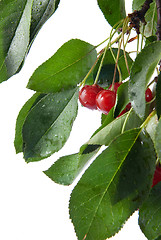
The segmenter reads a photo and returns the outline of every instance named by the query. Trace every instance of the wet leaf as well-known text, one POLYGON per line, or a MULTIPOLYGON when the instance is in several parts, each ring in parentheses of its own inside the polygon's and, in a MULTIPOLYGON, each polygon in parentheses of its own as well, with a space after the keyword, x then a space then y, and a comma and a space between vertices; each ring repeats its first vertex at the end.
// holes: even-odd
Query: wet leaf
POLYGON ((129 99, 134 109, 139 116, 139 117, 143 119, 145 115, 146 104, 145 99, 145 93, 147 86, 148 83, 158 63, 161 58, 161 52, 160 50, 161 46, 161 42, 154 42, 145 47, 138 55, 136 58, 131 70, 130 78, 129 83, 129 99))
POLYGON ((23 146, 22 131, 23 125, 28 114, 31 108, 35 102, 36 100, 40 95, 40 93, 35 93, 24 105, 20 111, 17 118, 16 122, 16 126, 15 137, 14 144, 16 151, 16 153, 22 152, 23 150, 23 146))
POLYGON ((150 190, 155 164, 154 149, 151 140, 148 135, 142 135, 138 138, 140 131, 139 129, 132 129, 120 135, 113 140, 107 149, 106 149, 97 157, 86 171, 74 189, 71 195, 69 209, 70 207, 70 216, 74 225, 77 236, 79 240, 83 240, 84 239, 89 240, 93 239, 98 240, 103 240, 112 236, 119 231, 122 226, 131 215, 142 203, 144 201, 150 190))
POLYGON ((30 79, 27 87, 33 90, 46 93, 59 91, 63 89, 71 89, 71 87, 76 87, 78 83, 82 81, 94 63, 97 57, 96 51, 93 46, 86 42, 82 41, 78 39, 72 39, 59 48, 57 52, 48 60, 36 69, 36 70, 33 74, 30 79))
POLYGON ((68 90, 57 93, 49 94, 45 95, 31 110, 27 116, 25 122, 23 126, 23 141, 24 147, 23 151, 26 162, 38 161, 49 156, 53 153, 61 149, 67 140, 70 134, 72 127, 74 121, 77 115, 78 96, 78 92, 75 88, 71 90, 68 90))
POLYGON ((150 193, 150 194, 141 207, 139 211, 139 224, 142 231, 147 238, 149 240, 160 240, 161 236, 161 193, 161 183, 159 183, 153 187, 150 193))
POLYGON ((55 182, 64 185, 68 185, 72 184, 75 179, 79 174, 85 166, 88 161, 97 153, 98 149, 97 149, 93 151, 88 152, 90 153, 82 154, 78 153, 70 155, 64 156, 58 159, 48 170, 44 171, 45 174, 55 182))
POLYGON ((87 143, 89 145, 93 144, 104 145, 108 146, 113 139, 121 133, 124 125, 124 129, 124 130, 128 130, 134 128, 139 127, 141 123, 141 121, 138 117, 134 112, 135 111, 131 111, 130 114, 127 113, 117 118, 103 128, 94 135, 93 136, 87 143), (125 127, 124 124, 124 122, 125 123, 125 127), (125 121, 126 119, 126 123, 125 121))
POLYGON ((9 0, 2 0, 0 3, 0 83, 6 80, 16 73, 19 72, 23 64, 26 55, 30 48, 31 44, 37 33, 45 22, 54 12, 58 6, 59 0, 45 0, 41 1, 35 0, 25 0, 23 1, 19 0, 15 1, 9 0))

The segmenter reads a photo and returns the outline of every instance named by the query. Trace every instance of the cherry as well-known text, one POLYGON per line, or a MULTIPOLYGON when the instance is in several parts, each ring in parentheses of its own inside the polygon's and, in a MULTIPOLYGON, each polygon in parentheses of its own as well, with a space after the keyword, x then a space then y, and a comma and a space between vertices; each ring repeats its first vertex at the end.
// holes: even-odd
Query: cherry
POLYGON ((125 108, 118 116, 119 117, 123 115, 124 113, 128 112, 131 108, 131 103, 128 103, 125 108))
POLYGON ((145 98, 146 102, 150 102, 153 98, 152 92, 150 88, 147 88, 145 92, 145 98))
MULTIPOLYGON (((119 82, 115 82, 113 87, 113 91, 116 93, 119 87, 122 83, 119 82)), ((111 84, 108 89, 111 90, 112 90, 112 84, 111 84)))
POLYGON ((104 114, 108 114, 111 109, 115 104, 116 98, 116 93, 114 91, 108 90, 103 90, 99 92, 96 97, 96 102, 97 108, 103 112, 104 114))
POLYGON ((157 183, 161 181, 161 167, 160 166, 156 166, 155 173, 154 174, 152 187, 154 187, 157 183))
POLYGON ((92 109, 97 109, 96 102, 96 95, 104 88, 102 88, 99 86, 95 84, 91 85, 85 85, 79 92, 79 100, 82 105, 88 108, 94 110, 92 109))

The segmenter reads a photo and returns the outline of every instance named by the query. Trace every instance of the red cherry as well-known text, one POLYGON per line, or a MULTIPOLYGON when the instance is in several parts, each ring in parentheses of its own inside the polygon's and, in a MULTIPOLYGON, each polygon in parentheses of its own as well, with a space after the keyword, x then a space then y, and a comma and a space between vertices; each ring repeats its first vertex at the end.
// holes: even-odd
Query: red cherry
MULTIPOLYGON (((119 82, 115 82, 113 87, 113 91, 116 93, 119 87, 122 83, 119 82)), ((112 90, 112 84, 111 84, 108 89, 111 90, 112 90)))
POLYGON ((155 173, 154 174, 152 187, 154 187, 157 183, 161 181, 161 167, 160 166, 156 166, 155 173))
POLYGON ((145 92, 145 98, 146 102, 150 102, 153 98, 152 92, 150 88, 147 88, 145 92))
POLYGON ((117 117, 119 117, 123 115, 123 114, 127 112, 125 108, 117 117))
POLYGON ((104 88, 102 88, 99 86, 95 84, 91 85, 85 85, 79 92, 79 100, 82 105, 88 108, 94 110, 92 109, 97 109, 96 102, 96 95, 104 88))
POLYGON ((96 102, 97 108, 103 112, 104 114, 108 114, 108 113, 115 104, 116 99, 116 95, 114 91, 108 90, 103 90, 99 92, 96 97, 96 102))
POLYGON ((123 115, 124 113, 128 112, 131 108, 131 103, 128 103, 125 108, 118 116, 119 117, 123 115))
POLYGON ((126 112, 130 110, 131 108, 131 103, 128 103, 125 108, 126 112))

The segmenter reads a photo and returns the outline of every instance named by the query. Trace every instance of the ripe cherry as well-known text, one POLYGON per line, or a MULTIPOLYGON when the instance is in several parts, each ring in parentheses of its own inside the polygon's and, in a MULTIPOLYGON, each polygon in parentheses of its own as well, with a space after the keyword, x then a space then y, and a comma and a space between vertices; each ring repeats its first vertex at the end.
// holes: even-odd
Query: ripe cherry
POLYGON ((85 85, 79 92, 79 100, 82 105, 88 108, 94 110, 92 109, 97 109, 96 102, 96 95, 104 88, 102 88, 99 86, 95 84, 91 85, 85 85))
POLYGON ((97 108, 103 112, 104 114, 108 114, 111 109, 115 104, 116 98, 116 93, 114 91, 108 90, 103 90, 99 92, 96 97, 96 102, 97 108))
MULTIPOLYGON (((122 83, 119 82, 115 82, 113 87, 113 91, 116 93, 119 87, 122 83)), ((111 84, 108 89, 111 90, 112 90, 112 84, 111 84)))
POLYGON ((153 98, 152 92, 150 88, 147 88, 145 92, 145 98, 146 102, 150 102, 153 98))
POLYGON ((119 117, 123 115, 124 113, 128 112, 131 108, 131 103, 128 103, 125 108, 118 116, 119 117))
POLYGON ((154 187, 157 183, 161 181, 161 167, 160 166, 156 166, 155 173, 154 174, 152 187, 154 187))

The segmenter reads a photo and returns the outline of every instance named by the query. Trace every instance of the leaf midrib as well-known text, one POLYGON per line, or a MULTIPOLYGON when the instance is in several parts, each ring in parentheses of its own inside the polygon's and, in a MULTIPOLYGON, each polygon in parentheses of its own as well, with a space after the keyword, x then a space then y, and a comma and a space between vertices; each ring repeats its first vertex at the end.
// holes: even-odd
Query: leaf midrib
MULTIPOLYGON (((80 61, 85 58, 94 50, 95 50, 95 47, 92 49, 83 56, 72 63, 66 66, 53 74, 52 74, 48 77, 45 78, 41 81, 39 81, 40 84, 43 83, 49 79, 54 77, 56 75, 64 71, 72 66, 76 64, 80 61)), ((30 81, 27 86, 28 87, 30 88, 30 81)), ((48 62, 50 60, 49 58, 48 62)), ((36 75, 36 72, 35 73, 36 75)), ((33 75, 34 77, 34 74, 33 75)), ((32 80, 32 77, 31 78, 32 80)), ((31 84, 32 86, 32 83, 31 84)))
POLYGON ((101 198, 95 211, 93 215, 93 217, 91 221, 91 225, 90 223, 88 230, 86 234, 90 233, 89 232, 95 217, 96 217, 96 212, 97 214, 98 209, 100 206, 102 201, 110 186, 118 172, 123 164, 127 156, 135 143, 141 131, 141 128, 137 135, 134 142, 133 143, 129 149, 123 160, 121 162, 117 170, 113 176, 111 180, 107 186, 107 187, 104 192, 101 198))
MULTIPOLYGON (((72 99, 76 92, 74 92, 70 99, 65 105, 63 109, 63 111, 61 111, 55 119, 55 120, 50 126, 38 140, 34 145, 34 148, 38 145, 42 138, 48 133, 58 120, 59 118, 63 113, 68 105, 72 99)), ((44 96, 45 97, 41 99, 32 109, 34 109, 38 103, 48 96, 48 94, 44 96)))

